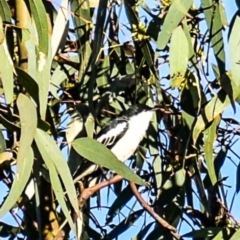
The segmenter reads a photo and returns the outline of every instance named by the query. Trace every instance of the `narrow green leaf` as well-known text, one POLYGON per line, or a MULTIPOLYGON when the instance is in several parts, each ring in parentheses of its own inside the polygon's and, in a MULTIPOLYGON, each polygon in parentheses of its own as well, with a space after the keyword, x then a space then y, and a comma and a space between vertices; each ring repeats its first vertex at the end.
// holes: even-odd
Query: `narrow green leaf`
POLYGON ((38 35, 39 51, 40 53, 46 55, 44 56, 45 58, 48 54, 48 38, 49 40, 48 31, 48 27, 47 14, 45 10, 45 8, 42 1, 40 0, 28 0, 31 12, 31 15, 34 20, 36 27, 38 35))
POLYGON ((9 193, 6 199, 0 209, 0 217, 1 217, 7 213, 16 203, 18 199, 22 193, 30 176, 33 164, 33 158, 34 160, 33 152, 31 148, 30 147, 26 153, 25 151, 25 158, 19 162, 17 162, 17 167, 16 176, 13 183, 9 193))
POLYGON ((34 80, 30 75, 21 69, 20 68, 16 68, 17 76, 18 74, 18 79, 22 85, 26 88, 27 91, 37 104, 38 104, 38 100, 39 92, 37 83, 34 80))
POLYGON ((24 161, 24 159, 26 152, 28 152, 33 140, 37 126, 37 116, 36 107, 32 101, 26 95, 20 94, 18 97, 17 102, 17 106, 19 111, 20 117, 21 128, 21 132, 20 143, 19 141, 20 146, 17 157, 17 163, 24 161))
POLYGON ((170 38, 172 33, 177 26, 187 13, 191 6, 193 2, 192 0, 185 0, 179 1, 181 0, 177 0, 173 1, 167 14, 164 21, 162 29, 158 37, 157 47, 162 50, 163 49, 165 48, 170 38))
POLYGON ((4 39, 2 44, 0 44, 0 59, 4 59, 4 61, 1 61, 0 68, 2 84, 3 84, 4 91, 6 102, 7 104, 11 104, 13 100, 13 75, 15 72, 12 60, 7 46, 6 39, 4 39))
POLYGON ((208 28, 210 33, 210 37, 212 45, 213 50, 217 61, 219 70, 221 74, 226 72, 225 71, 225 55, 223 42, 222 27, 222 23, 221 18, 219 4, 221 3, 214 3, 214 5, 212 0, 202 0, 202 7, 205 9, 204 12, 206 19, 208 28))
POLYGON ((0 15, 3 21, 10 22, 11 22, 11 12, 9 8, 9 6, 7 2, 8 1, 0 1, 0 15))
POLYGON ((236 85, 231 75, 228 75, 231 81, 233 93, 232 95, 232 99, 231 99, 227 96, 225 91, 222 88, 217 94, 217 95, 212 98, 208 103, 203 110, 201 115, 198 118, 195 125, 193 132, 193 137, 194 143, 195 143, 200 133, 204 130, 205 126, 221 113, 222 113, 225 108, 231 104, 232 100, 236 99, 239 94, 239 85, 236 85))
POLYGON ((52 60, 51 55, 51 48, 49 44, 49 49, 48 51, 49 53, 47 57, 45 57, 40 51, 38 54, 38 68, 36 73, 37 83, 38 83, 39 95, 40 113, 42 120, 45 120, 46 114, 47 105, 48 101, 48 94, 50 82, 51 74, 51 64, 52 60))
POLYGON ((170 75, 172 76, 176 75, 179 76, 184 76, 186 72, 187 68, 188 58, 189 54, 189 50, 188 41, 184 32, 181 26, 178 26, 173 32, 170 45, 170 75))
POLYGON ((49 171, 51 183, 55 194, 58 201, 67 220, 72 230, 76 233, 76 230, 72 219, 70 214, 70 210, 68 208, 66 204, 66 200, 64 196, 64 191, 62 187, 61 182, 58 176, 56 168, 50 158, 44 158, 44 160, 46 164, 49 171))
POLYGON ((219 11, 221 19, 221 22, 223 26, 228 26, 228 22, 226 13, 224 5, 221 0, 219 3, 219 11))
POLYGON ((87 138, 80 138, 73 141, 72 145, 77 152, 82 156, 90 161, 107 168, 112 170, 123 177, 140 185, 145 185, 144 181, 138 176, 129 168, 123 163, 119 161, 113 153, 99 142, 93 139, 87 138))
POLYGON ((66 36, 63 37, 63 35, 68 25, 68 7, 69 1, 67 0, 62 0, 60 8, 58 11, 58 14, 55 21, 52 35, 51 40, 52 54, 52 58, 54 57, 58 49, 60 44, 63 39, 66 39, 66 36))
POLYGON ((205 131, 204 148, 205 158, 208 169, 208 173, 213 186, 215 186, 217 179, 214 166, 213 157, 213 144, 216 137, 216 131, 220 120, 219 116, 217 116, 212 123, 210 127, 206 130, 205 131))
POLYGON ((231 240, 239 240, 240 238, 240 230, 237 230, 230 239, 231 240))
POLYGON ((45 162, 53 162, 60 176, 67 193, 67 195, 76 213, 80 212, 79 211, 76 193, 72 177, 68 166, 61 152, 56 143, 47 133, 40 129, 37 129, 36 132, 35 139, 39 150, 45 162))
POLYGON ((0 153, 2 153, 6 151, 6 143, 2 130, 0 130, 0 153))
MULTIPOLYGON (((232 29, 230 29, 229 45, 230 55, 231 69, 231 73, 232 79, 237 87, 239 87, 240 85, 239 71, 239 67, 240 45, 239 33, 240 25, 240 16, 236 15, 234 22, 232 26, 232 29)), ((238 94, 239 96, 239 92, 238 90, 238 94)))

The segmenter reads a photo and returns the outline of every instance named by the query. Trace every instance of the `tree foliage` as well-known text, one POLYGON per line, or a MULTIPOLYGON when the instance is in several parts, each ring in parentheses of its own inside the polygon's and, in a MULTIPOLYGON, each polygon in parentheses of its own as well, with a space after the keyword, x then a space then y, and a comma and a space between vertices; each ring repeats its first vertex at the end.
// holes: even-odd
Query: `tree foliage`
POLYGON ((232 19, 227 19, 222 1, 213 0, 175 0, 145 1, 126 0, 118 1, 64 0, 60 3, 44 0, 0 0, 0 125, 0 177, 3 196, 0 211, 0 236, 12 239, 68 239, 74 237, 81 239, 121 239, 121 234, 128 231, 132 239, 239 239, 240 233, 239 224, 230 208, 237 202, 227 196, 227 177, 221 174, 223 167, 232 162, 235 167, 236 180, 235 195, 240 191, 240 174, 239 154, 234 150, 239 137, 239 121, 228 111, 238 114, 240 110, 238 106, 240 85, 239 76, 240 48, 240 15, 238 10, 232 19), (136 103, 159 106, 145 137, 134 156, 124 165, 107 149, 95 140, 94 136, 106 122, 125 111, 128 107, 136 103), (83 157, 111 170, 113 174, 108 174, 91 187, 82 182, 77 182, 73 174, 82 163, 83 157), (107 210, 99 218, 95 208, 107 210), (184 225, 191 229, 186 233, 184 225), (4 217, 8 212, 10 217, 4 217))

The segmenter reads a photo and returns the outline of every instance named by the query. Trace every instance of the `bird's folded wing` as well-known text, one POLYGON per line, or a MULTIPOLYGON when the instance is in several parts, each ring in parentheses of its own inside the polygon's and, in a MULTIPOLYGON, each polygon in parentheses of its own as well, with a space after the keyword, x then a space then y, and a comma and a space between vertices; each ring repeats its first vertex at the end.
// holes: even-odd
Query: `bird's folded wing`
POLYGON ((107 124, 105 126, 99 133, 97 136, 97 140, 108 148, 111 149, 126 132, 128 128, 128 124, 127 119, 123 118, 118 118, 120 119, 115 119, 107 124))

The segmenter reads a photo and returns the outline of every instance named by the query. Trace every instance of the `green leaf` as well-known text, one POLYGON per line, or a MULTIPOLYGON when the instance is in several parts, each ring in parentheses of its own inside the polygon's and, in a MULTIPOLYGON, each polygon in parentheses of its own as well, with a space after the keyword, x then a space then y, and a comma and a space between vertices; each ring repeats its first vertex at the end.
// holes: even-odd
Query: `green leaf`
POLYGON ((239 93, 239 89, 238 85, 236 85, 230 74, 228 76, 230 79, 232 85, 233 95, 232 99, 229 98, 224 90, 222 89, 210 100, 203 110, 201 115, 198 118, 195 125, 193 132, 193 138, 195 144, 200 133, 204 130, 205 126, 209 123, 217 116, 221 113, 222 113, 225 108, 231 103, 233 99, 236 99, 239 93))
POLYGON ((1 61, 0 68, 2 84, 3 84, 4 91, 6 102, 7 104, 11 104, 13 100, 13 84, 14 86, 13 79, 13 75, 15 71, 14 68, 12 60, 6 43, 6 39, 5 38, 2 44, 0 44, 0 58, 5 60, 3 61, 1 61))
POLYGON ((6 151, 6 143, 2 130, 0 130, 0 153, 2 153, 6 151))
POLYGON ((173 32, 170 45, 170 61, 169 59, 170 67, 170 75, 173 76, 175 75, 180 76, 178 75, 184 76, 186 72, 187 68, 188 58, 189 54, 189 50, 188 41, 184 32, 181 26, 178 26, 173 32))
MULTIPOLYGON (((239 67, 240 45, 239 35, 240 23, 240 18, 237 14, 234 21, 234 22, 232 26, 232 29, 230 29, 229 46, 230 54, 231 72, 232 79, 237 87, 239 87, 240 86, 239 71, 239 67)), ((239 95, 239 89, 237 92, 237 95, 239 95)), ((232 88, 234 89, 234 85, 232 88)))
POLYGON ((37 83, 34 80, 30 75, 21 69, 20 68, 16 68, 17 76, 18 74, 18 79, 23 86, 24 86, 27 91, 37 104, 38 104, 38 100, 39 92, 37 83))
POLYGON ((18 97, 17 102, 17 106, 19 110, 21 127, 21 135, 19 145, 20 143, 20 145, 17 157, 17 164, 22 162, 24 159, 26 152, 28 152, 33 140, 37 126, 37 116, 36 107, 32 101, 26 95, 20 94, 18 97))
POLYGON ((51 74, 51 61, 52 63, 51 54, 51 49, 49 44, 49 49, 48 51, 49 53, 47 57, 45 57, 40 51, 38 54, 38 68, 36 72, 36 77, 38 85, 39 93, 39 101, 40 107, 39 109, 42 120, 45 120, 46 114, 47 105, 48 101, 48 94, 50 82, 51 74))
POLYGON ((15 204, 22 192, 29 178, 31 171, 33 163, 33 155, 32 151, 31 146, 36 129, 37 125, 37 117, 36 108, 34 104, 26 95, 20 94, 17 100, 17 105, 19 112, 20 116, 21 130, 21 135, 19 144, 20 144, 19 150, 17 156, 17 164, 16 177, 14 181, 13 185, 7 199, 2 207, 0 211, 0 215, 3 215, 7 211, 15 204))
POLYGON ((62 0, 60 8, 60 10, 58 10, 58 14, 55 20, 53 31, 51 39, 52 55, 52 59, 55 55, 60 45, 62 40, 65 40, 67 36, 64 36, 64 32, 66 32, 66 29, 68 25, 68 7, 69 1, 67 0, 62 0))
POLYGON ((48 41, 49 37, 48 32, 48 25, 47 14, 45 10, 45 8, 42 1, 40 0, 28 0, 31 12, 31 15, 34 20, 36 27, 38 35, 39 51, 40 53, 45 55, 44 57, 45 59, 48 54, 48 41))
POLYGON ((82 156, 90 161, 107 168, 112 170, 123 177, 140 185, 145 185, 145 182, 123 163, 119 161, 113 153, 103 145, 97 141, 93 139, 87 138, 80 138, 73 141, 72 145, 77 152, 82 156))
POLYGON ((213 50, 217 61, 219 70, 221 74, 225 73, 225 55, 223 42, 222 29, 222 24, 220 12, 219 3, 215 3, 214 4, 212 0, 202 0, 202 6, 205 10, 204 11, 209 32, 210 32, 210 37, 212 45, 213 50))
POLYGON ((216 133, 218 124, 219 124, 220 118, 218 115, 214 120, 210 127, 206 130, 205 131, 204 148, 205 158, 208 170, 208 173, 213 186, 216 184, 217 180, 217 179, 214 166, 213 157, 213 144, 216 137, 216 133))
POLYGON ((80 212, 79 211, 76 193, 72 177, 68 166, 59 148, 56 143, 47 133, 40 129, 36 130, 35 140, 38 148, 41 154, 41 155, 46 163, 51 162, 54 164, 60 176, 64 186, 66 190, 66 192, 70 202, 76 213, 80 212))
POLYGON ((240 230, 237 230, 230 239, 231 240, 239 240, 240 238, 240 230))
POLYGON ((59 204, 60 204, 62 210, 72 230, 76 233, 76 230, 72 219, 70 214, 70 210, 68 208, 66 204, 66 200, 64 195, 64 191, 62 187, 61 182, 58 176, 56 168, 50 158, 44 158, 45 162, 49 171, 50 178, 53 189, 59 204))
POLYGON ((173 1, 167 14, 165 18, 161 32, 159 34, 158 38, 157 47, 161 50, 163 50, 166 46, 170 38, 172 33, 177 26, 187 13, 191 6, 193 2, 192 0, 185 0, 179 1, 181 0, 176 0, 174 1, 173 1))
POLYGON ((8 1, 0 1, 0 15, 3 21, 10 22, 11 22, 11 12, 9 8, 9 6, 7 2, 8 1))
POLYGON ((30 176, 33 164, 33 158, 34 160, 33 152, 31 148, 30 147, 26 153, 25 151, 25 158, 20 161, 21 162, 17 162, 17 169, 15 178, 9 193, 6 199, 0 209, 0 217, 1 217, 7 213, 16 203, 18 199, 22 193, 30 176))

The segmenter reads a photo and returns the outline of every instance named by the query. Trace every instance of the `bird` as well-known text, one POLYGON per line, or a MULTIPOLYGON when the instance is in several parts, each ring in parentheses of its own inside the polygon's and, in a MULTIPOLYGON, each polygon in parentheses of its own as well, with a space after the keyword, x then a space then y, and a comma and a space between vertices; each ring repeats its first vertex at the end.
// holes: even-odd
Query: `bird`
MULTIPOLYGON (((153 114, 159 107, 150 107, 146 105, 141 104, 137 104, 131 106, 123 115, 115 118, 107 123, 96 136, 96 140, 101 143, 109 149, 116 156, 119 161, 124 162, 134 155, 138 147, 145 135, 149 127, 153 114)), ((99 167, 98 165, 88 162, 85 166, 83 171, 79 175, 77 169, 74 175, 76 177, 74 181, 78 181, 96 171, 99 167)))

